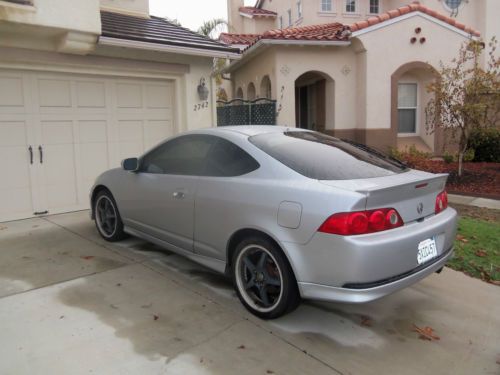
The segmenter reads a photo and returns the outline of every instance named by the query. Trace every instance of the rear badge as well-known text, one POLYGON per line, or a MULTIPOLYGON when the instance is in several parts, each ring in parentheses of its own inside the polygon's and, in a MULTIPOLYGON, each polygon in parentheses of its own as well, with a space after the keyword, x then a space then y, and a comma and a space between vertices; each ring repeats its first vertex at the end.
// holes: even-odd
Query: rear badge
POLYGON ((423 210, 423 204, 421 201, 417 206, 417 210, 418 214, 422 214, 423 210))

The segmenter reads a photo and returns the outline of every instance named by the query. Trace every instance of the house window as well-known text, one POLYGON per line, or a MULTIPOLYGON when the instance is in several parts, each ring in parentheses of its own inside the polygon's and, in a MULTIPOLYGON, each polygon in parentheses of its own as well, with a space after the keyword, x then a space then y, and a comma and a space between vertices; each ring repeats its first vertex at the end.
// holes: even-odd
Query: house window
POLYGON ((288 26, 291 26, 292 24, 292 10, 290 9, 288 9, 288 26))
POLYGON ((281 15, 279 18, 279 29, 283 29, 283 18, 281 15))
POLYGON ((379 0, 370 0, 369 11, 370 14, 378 14, 379 12, 379 0))
POLYGON ((298 1, 297 2, 297 10, 299 20, 301 17, 302 19, 302 1, 300 0, 298 1))
POLYGON ((332 0, 321 0, 321 11, 324 12, 332 12, 333 8, 332 7, 332 0))
POLYGON ((356 13, 356 10, 357 0, 345 0, 345 12, 348 13, 356 13))
POLYGON ((464 1, 460 0, 445 0, 445 3, 450 10, 454 10, 458 9, 461 4, 464 1))
POLYGON ((417 110, 418 106, 417 97, 418 88, 416 83, 400 83, 398 86, 398 133, 403 134, 414 134, 417 130, 417 110))

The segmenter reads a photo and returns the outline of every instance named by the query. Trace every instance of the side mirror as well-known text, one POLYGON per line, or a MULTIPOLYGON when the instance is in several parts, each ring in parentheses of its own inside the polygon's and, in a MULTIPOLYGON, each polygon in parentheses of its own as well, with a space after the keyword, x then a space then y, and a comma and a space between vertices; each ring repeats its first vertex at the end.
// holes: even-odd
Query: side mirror
POLYGON ((127 171, 137 171, 139 168, 139 162, 138 158, 127 158, 122 161, 122 168, 127 171))

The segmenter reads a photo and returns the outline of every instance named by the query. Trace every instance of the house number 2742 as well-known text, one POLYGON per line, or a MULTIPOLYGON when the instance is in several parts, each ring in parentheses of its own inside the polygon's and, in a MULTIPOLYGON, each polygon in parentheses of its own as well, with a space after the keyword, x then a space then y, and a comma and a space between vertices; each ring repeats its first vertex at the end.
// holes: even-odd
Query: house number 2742
POLYGON ((194 105, 194 111, 198 111, 209 107, 209 103, 210 102, 207 101, 197 104, 194 105))

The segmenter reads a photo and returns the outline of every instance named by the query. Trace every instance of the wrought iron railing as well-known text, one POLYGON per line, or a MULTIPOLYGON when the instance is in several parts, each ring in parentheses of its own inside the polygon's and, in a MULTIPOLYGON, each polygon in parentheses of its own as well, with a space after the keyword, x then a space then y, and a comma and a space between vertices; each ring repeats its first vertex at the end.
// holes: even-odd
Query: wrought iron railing
POLYGON ((273 100, 265 98, 259 98, 251 101, 240 99, 234 99, 230 101, 217 101, 217 118, 218 126, 239 125, 276 125, 276 100, 273 100))

